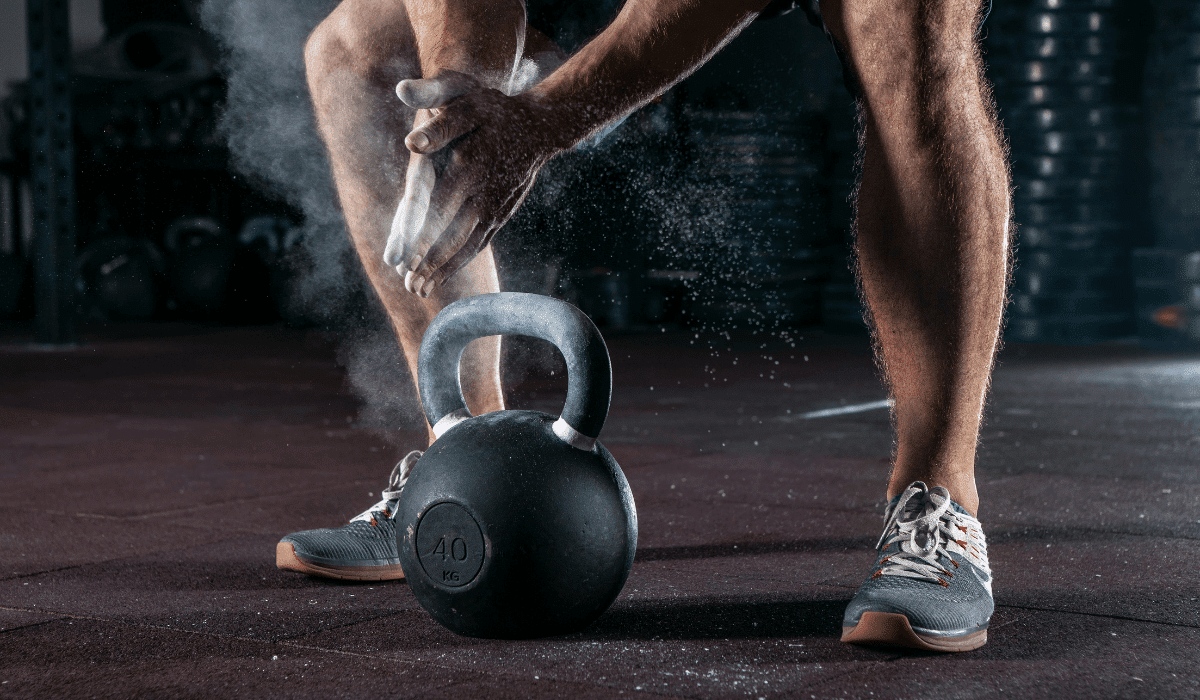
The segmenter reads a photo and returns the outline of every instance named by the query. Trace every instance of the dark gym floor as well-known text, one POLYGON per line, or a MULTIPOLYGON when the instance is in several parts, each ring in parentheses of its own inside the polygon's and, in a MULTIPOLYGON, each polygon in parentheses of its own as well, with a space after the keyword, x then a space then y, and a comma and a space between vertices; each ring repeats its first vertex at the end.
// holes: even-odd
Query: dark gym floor
MULTIPOLYGON (((865 338, 812 331, 790 345, 746 335, 714 352, 689 332, 609 336, 616 381, 612 412, 601 438, 623 465, 636 497, 640 524, 638 560, 621 597, 593 627, 567 638, 514 642, 460 638, 434 624, 403 584, 338 584, 276 570, 273 549, 280 536, 297 529, 340 524, 374 502, 401 448, 417 445, 417 428, 387 440, 365 429, 332 345, 316 333, 278 328, 211 329, 171 325, 150 338, 104 331, 73 351, 40 351, 9 338, 0 354, 0 697, 635 697, 960 698, 993 696, 1075 698, 1200 698, 1200 357, 1151 353, 1124 343, 1076 348, 1010 345, 1002 355, 983 432, 977 477, 998 602, 985 648, 955 656, 853 647, 838 641, 843 607, 872 564, 892 441, 884 408, 812 417, 811 412, 883 400, 865 338)), ((513 403, 555 410, 562 386, 540 378, 544 360, 513 391, 513 403)))

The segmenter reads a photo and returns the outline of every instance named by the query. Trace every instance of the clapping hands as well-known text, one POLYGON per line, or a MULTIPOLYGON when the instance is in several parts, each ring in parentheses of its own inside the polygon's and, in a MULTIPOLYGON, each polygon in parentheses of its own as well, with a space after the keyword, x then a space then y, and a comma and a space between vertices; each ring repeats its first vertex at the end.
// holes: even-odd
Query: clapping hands
POLYGON ((396 89, 400 99, 410 107, 420 110, 405 143, 411 153, 404 194, 394 217, 383 260, 403 276, 406 290, 424 297, 482 251, 523 202, 542 166, 557 153, 573 144, 563 142, 564 130, 551 111, 532 92, 511 96, 485 86, 469 75, 445 70, 435 78, 400 81, 396 89))

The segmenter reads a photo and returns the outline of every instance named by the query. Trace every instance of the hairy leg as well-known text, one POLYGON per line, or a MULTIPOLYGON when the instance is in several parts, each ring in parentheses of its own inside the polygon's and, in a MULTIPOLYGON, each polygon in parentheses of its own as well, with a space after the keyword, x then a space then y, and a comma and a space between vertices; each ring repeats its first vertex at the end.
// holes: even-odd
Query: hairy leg
POLYGON ((822 0, 822 16, 854 67, 862 89, 864 160, 857 205, 856 248, 861 283, 871 316, 877 353, 893 398, 897 449, 888 488, 889 499, 915 480, 947 488, 954 499, 974 514, 978 508, 974 464, 979 428, 994 359, 1006 292, 1010 213, 1008 169, 975 39, 980 0, 822 0))
MULTIPOLYGON (((521 2, 444 3, 437 0, 344 0, 313 33, 304 49, 308 81, 321 134, 328 148, 341 208, 357 251, 398 336, 412 376, 416 377, 418 350, 427 326, 439 310, 456 299, 500 290, 491 250, 487 250, 425 300, 407 292, 398 273, 382 260, 395 209, 403 192, 409 154, 403 140, 411 128, 415 114, 398 99, 394 91, 399 80, 432 76, 443 68, 479 74, 509 75, 521 53, 524 34, 524 8, 521 2), (463 8, 476 14, 465 17, 463 8)), ((464 355, 460 374, 468 405, 474 414, 503 409, 499 370, 499 337, 473 341, 464 355)))

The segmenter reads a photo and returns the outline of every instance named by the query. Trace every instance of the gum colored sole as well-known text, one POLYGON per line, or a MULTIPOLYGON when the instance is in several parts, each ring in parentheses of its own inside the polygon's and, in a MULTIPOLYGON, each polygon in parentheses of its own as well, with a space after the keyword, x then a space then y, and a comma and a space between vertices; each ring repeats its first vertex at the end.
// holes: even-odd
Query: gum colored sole
POLYGON ((843 628, 842 642, 859 644, 897 646, 931 651, 954 652, 970 651, 981 647, 986 643, 987 637, 986 629, 959 637, 951 638, 922 635, 914 632, 906 616, 898 613, 865 612, 856 626, 843 628))
POLYGON ((370 581, 404 580, 404 574, 400 565, 391 565, 376 567, 337 567, 317 564, 300 559, 296 554, 292 543, 279 542, 276 551, 276 562, 277 568, 317 577, 345 580, 370 581))

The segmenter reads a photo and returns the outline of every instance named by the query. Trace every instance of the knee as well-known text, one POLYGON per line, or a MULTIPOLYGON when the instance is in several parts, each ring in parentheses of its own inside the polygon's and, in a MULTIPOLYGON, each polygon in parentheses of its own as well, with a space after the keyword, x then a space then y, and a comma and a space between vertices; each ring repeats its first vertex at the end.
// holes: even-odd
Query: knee
POLYGON ((364 80, 377 79, 384 68, 395 64, 398 53, 404 43, 399 36, 393 36, 391 42, 380 34, 402 34, 377 7, 367 7, 368 3, 361 0, 344 0, 332 13, 315 28, 306 41, 304 49, 304 59, 307 76, 311 85, 318 86, 336 72, 348 71, 364 80))
POLYGON ((883 2, 876 0, 822 0, 822 14, 829 29, 853 65, 865 89, 873 83, 890 84, 914 80, 929 84, 952 76, 962 69, 974 72, 978 53, 976 34, 982 3, 978 0, 906 0, 883 2))
POLYGON ((319 86, 337 67, 348 65, 349 48, 340 29, 338 21, 331 15, 321 22, 307 38, 304 48, 304 60, 307 78, 312 86, 319 86))

